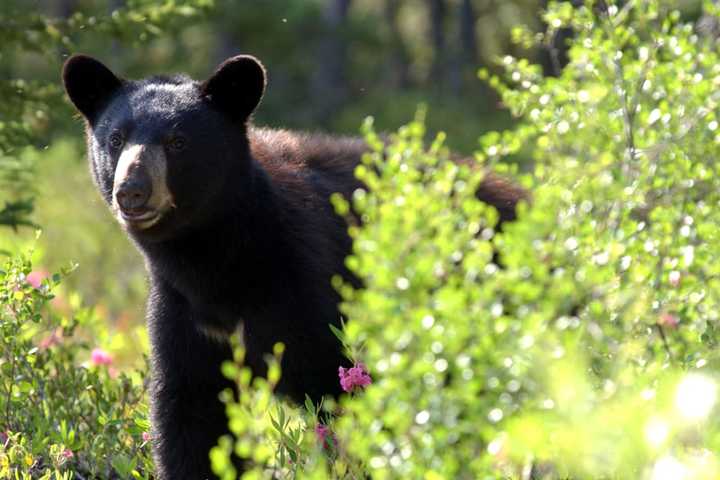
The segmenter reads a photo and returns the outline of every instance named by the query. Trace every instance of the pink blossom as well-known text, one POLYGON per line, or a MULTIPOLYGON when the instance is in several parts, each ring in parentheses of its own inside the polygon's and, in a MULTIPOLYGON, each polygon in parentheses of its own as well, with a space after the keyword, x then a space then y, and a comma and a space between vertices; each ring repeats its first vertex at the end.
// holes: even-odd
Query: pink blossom
POLYGON ((91 353, 91 363, 97 366, 102 365, 112 365, 112 358, 109 353, 104 350, 100 348, 94 348, 91 353))
POLYGON ((316 436, 318 442, 322 445, 323 449, 328 449, 334 447, 337 443, 332 432, 329 427, 323 424, 318 423, 314 429, 316 436))
POLYGON ((339 376, 342 389, 346 392, 352 392, 355 388, 362 389, 372 383, 372 379, 369 375, 365 366, 363 363, 356 363, 355 366, 348 369, 339 366, 339 376))
POLYGON ((26 278, 27 283, 28 283, 37 289, 41 287, 42 280, 46 278, 49 274, 46 270, 38 270, 37 271, 33 271, 28 274, 26 278))
POLYGON ((669 284, 673 287, 678 287, 680 283, 681 277, 681 275, 679 271, 674 270, 669 273, 668 278, 669 284))
POLYGON ((46 350, 53 346, 57 345, 61 343, 63 338, 62 332, 62 328, 58 327, 58 328, 54 330, 51 334, 45 337, 39 342, 38 347, 42 350, 46 350))
POLYGON ((675 314, 664 312, 660 316, 658 323, 662 326, 670 328, 676 328, 679 323, 679 318, 675 314))
POLYGON ((74 453, 69 449, 66 449, 61 452, 61 456, 65 459, 68 460, 73 458, 74 457, 74 453))
POLYGON ((152 438, 150 433, 148 432, 143 432, 142 434, 142 438, 143 442, 149 442, 151 439, 152 438))

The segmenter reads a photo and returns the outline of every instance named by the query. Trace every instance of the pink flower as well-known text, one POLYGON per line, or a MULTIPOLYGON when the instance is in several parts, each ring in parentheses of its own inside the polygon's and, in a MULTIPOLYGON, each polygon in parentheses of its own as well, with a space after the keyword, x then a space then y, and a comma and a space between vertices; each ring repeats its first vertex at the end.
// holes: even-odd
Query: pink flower
POLYGON ((674 270, 669 273, 668 278, 669 284, 673 287, 678 287, 680 283, 681 277, 681 275, 679 271, 674 270))
POLYGON ((112 358, 109 353, 104 350, 99 348, 94 348, 91 353, 91 363, 96 366, 103 365, 112 365, 112 358))
POLYGON ((27 283, 28 283, 37 289, 41 287, 42 281, 44 279, 49 275, 47 271, 43 270, 36 270, 38 271, 33 271, 28 274, 26 278, 27 283))
POLYGON ((151 439, 152 438, 150 433, 148 432, 143 432, 142 434, 142 438, 143 442, 149 442, 151 439))
POLYGON ((44 338, 39 342, 38 347, 42 350, 46 350, 53 346, 57 345, 61 343, 63 338, 62 332, 62 328, 59 327, 49 335, 44 338))
POLYGON ((339 366, 339 376, 342 389, 346 392, 352 392, 355 388, 362 389, 371 384, 372 380, 368 373, 364 363, 356 363, 355 366, 348 369, 339 366))
POLYGON ((65 449, 61 454, 62 457, 67 460, 71 459, 74 457, 74 453, 70 450, 69 449, 65 449))
POLYGON ((670 328, 676 328, 679 323, 679 318, 675 314, 664 312, 660 316, 658 323, 662 326, 670 328))
POLYGON ((318 442, 322 445, 323 449, 329 449, 335 447, 337 443, 332 432, 328 426, 318 423, 314 429, 318 442))

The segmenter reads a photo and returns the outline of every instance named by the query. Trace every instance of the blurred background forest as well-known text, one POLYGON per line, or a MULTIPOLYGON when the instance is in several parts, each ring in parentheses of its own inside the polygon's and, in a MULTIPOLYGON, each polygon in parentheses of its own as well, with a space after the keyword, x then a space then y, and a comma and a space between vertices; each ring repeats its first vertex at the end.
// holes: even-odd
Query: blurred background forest
MULTIPOLYGON (((563 30, 544 42, 547 48, 525 51, 513 41, 513 26, 523 24, 540 33, 546 29, 540 12, 547 2, 540 0, 196 0, 177 1, 115 0, 0 0, 0 173, 0 223, 11 228, 0 227, 0 250, 15 251, 35 244, 36 264, 51 272, 71 262, 78 263, 79 273, 69 277, 65 285, 118 330, 131 334, 100 339, 107 347, 130 359, 145 349, 141 325, 146 284, 141 258, 127 240, 94 189, 87 170, 82 125, 62 93, 58 76, 63 62, 71 53, 81 52, 96 56, 120 74, 133 79, 158 73, 185 72, 198 79, 206 77, 224 58, 240 53, 251 53, 262 60, 269 72, 269 88, 254 120, 261 125, 356 135, 365 116, 374 116, 377 129, 389 132, 411 119, 419 103, 427 104, 429 133, 446 130, 450 147, 463 154, 472 154, 482 133, 512 126, 512 120, 489 87, 476 78, 479 67, 493 71, 501 55, 512 54, 542 63, 546 75, 554 75, 564 62, 564 41, 570 33, 563 30), (35 227, 42 228, 41 238, 35 242, 35 227)), ((678 6, 689 20, 700 15, 700 1, 678 0, 678 6)))

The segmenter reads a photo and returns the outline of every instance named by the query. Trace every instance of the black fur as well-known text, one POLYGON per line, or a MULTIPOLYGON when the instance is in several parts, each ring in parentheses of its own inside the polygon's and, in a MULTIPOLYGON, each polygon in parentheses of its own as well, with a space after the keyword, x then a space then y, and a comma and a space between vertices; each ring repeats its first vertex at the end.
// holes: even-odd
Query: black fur
MULTIPOLYGON (((120 132, 127 143, 163 144, 181 134, 188 141, 180 153, 166 148, 169 187, 176 204, 161 221, 144 231, 128 231, 145 258, 151 286, 146 315, 152 344, 152 381, 151 398, 157 477, 162 480, 198 479, 211 477, 207 451, 227 429, 223 407, 217 399, 220 390, 230 385, 220 374, 219 363, 232 357, 228 344, 206 335, 243 329, 247 362, 257 375, 265 373, 264 357, 277 341, 286 344, 279 392, 301 402, 306 393, 313 399, 341 393, 336 369, 348 363, 327 324, 339 325, 338 296, 329 279, 336 273, 357 284, 343 262, 352 245, 344 221, 335 215, 327 197, 335 191, 348 196, 360 185, 352 173, 366 147, 361 140, 254 128, 245 121, 262 96, 265 84, 264 69, 250 57, 236 57, 225 62, 211 78, 201 84, 184 77, 154 78, 136 82, 108 78, 100 62, 74 57, 67 62, 63 75, 68 95, 87 119, 88 150, 93 177, 106 201, 111 203, 114 169, 120 155, 107 144, 111 133, 120 132), (88 114, 85 76, 97 73, 105 80, 107 97, 89 103, 102 106, 88 114)), ((511 219, 521 190, 490 176, 477 195, 498 207, 504 220, 511 219)))

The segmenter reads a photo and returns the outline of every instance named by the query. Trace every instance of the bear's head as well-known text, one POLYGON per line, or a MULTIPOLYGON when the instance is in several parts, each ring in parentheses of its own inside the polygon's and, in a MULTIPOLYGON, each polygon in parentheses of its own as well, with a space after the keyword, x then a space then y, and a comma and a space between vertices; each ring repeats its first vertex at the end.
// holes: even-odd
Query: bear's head
POLYGON ((242 177, 250 172, 250 161, 246 121, 259 103, 266 85, 265 69, 256 58, 244 55, 228 58, 205 82, 196 82, 185 76, 157 77, 136 81, 123 80, 95 58, 77 54, 65 62, 62 75, 67 94, 86 121, 88 155, 93 177, 103 197, 122 226, 137 239, 153 241, 171 238, 186 229, 198 228, 222 214, 229 198, 240 193, 242 177))

